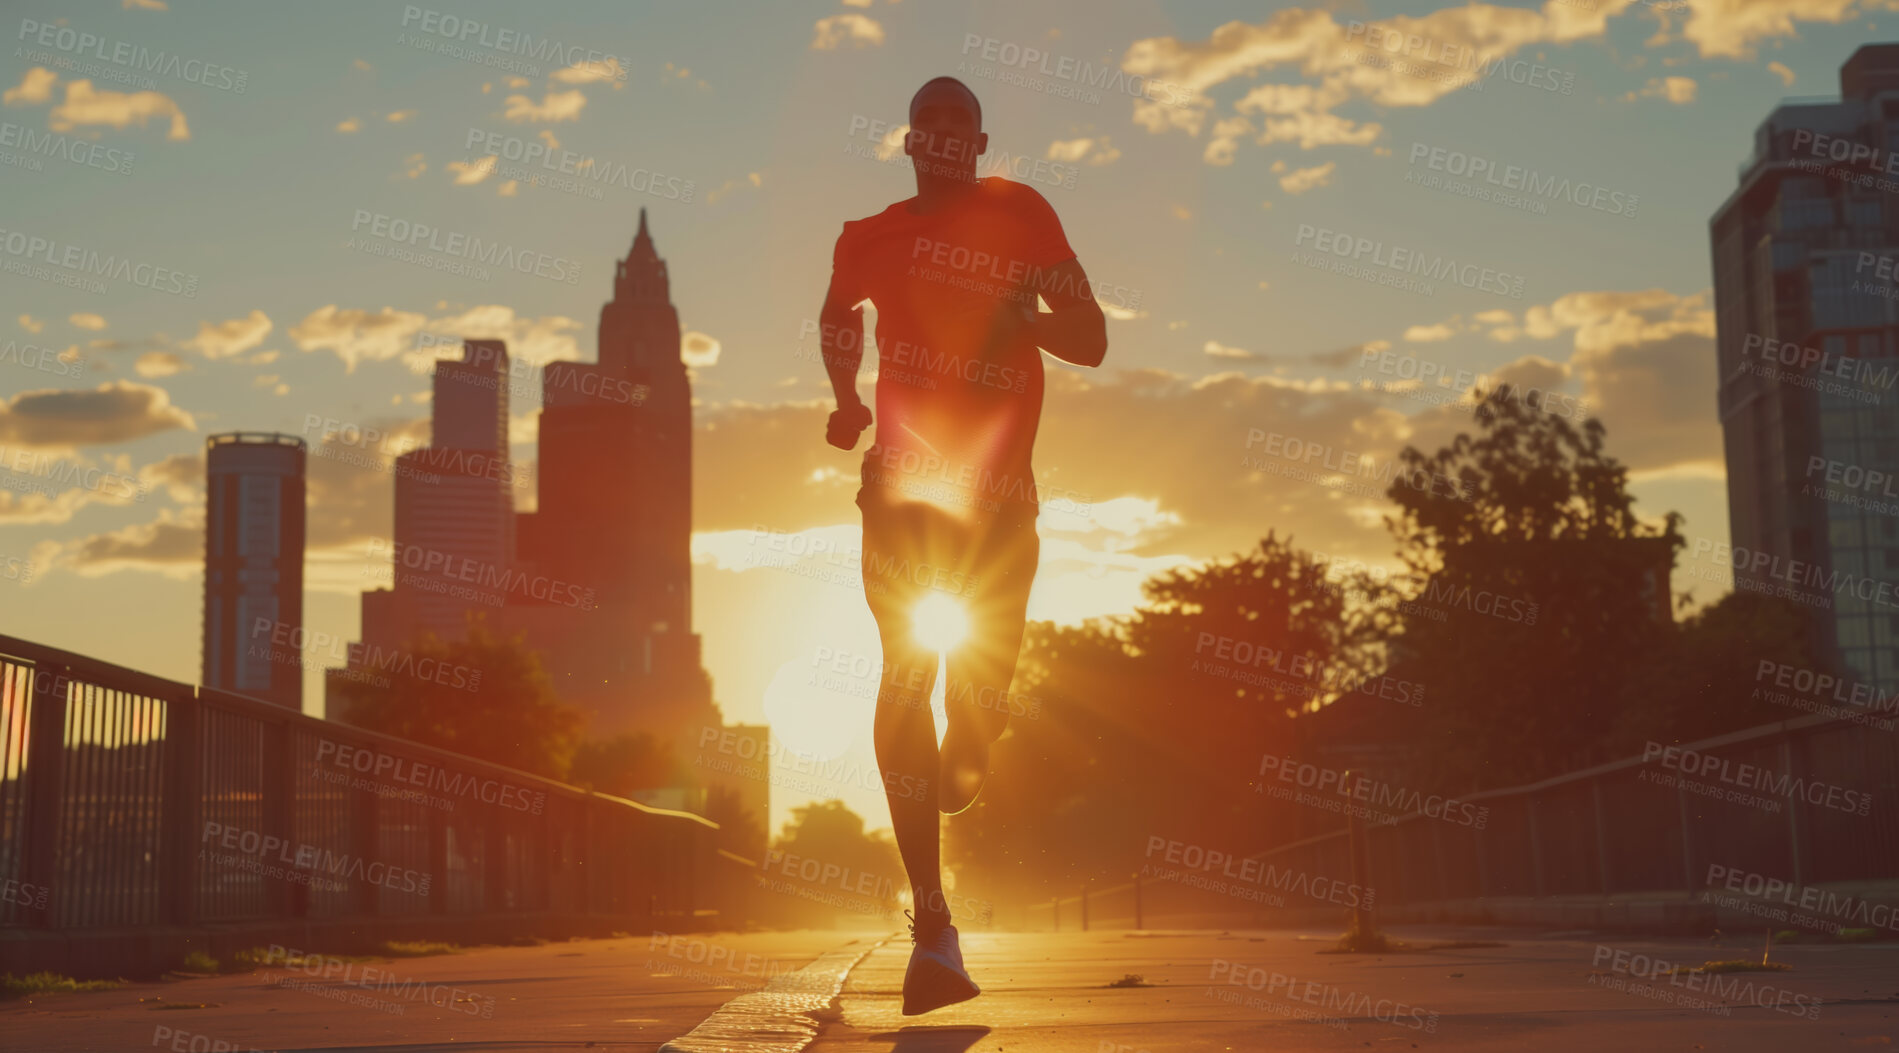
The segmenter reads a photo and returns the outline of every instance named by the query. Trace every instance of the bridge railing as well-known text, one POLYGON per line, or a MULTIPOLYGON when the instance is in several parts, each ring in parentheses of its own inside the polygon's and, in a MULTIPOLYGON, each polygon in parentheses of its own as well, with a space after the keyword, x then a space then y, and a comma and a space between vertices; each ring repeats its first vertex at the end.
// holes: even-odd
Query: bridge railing
POLYGON ((545 919, 567 929, 587 922, 667 929, 702 927, 733 904, 747 862, 715 847, 717 824, 696 815, 649 807, 415 743, 305 716, 264 702, 153 676, 0 635, 0 933, 70 935, 162 926, 176 928, 347 925, 350 931, 441 931, 401 923, 505 917, 545 919))
MULTIPOLYGON (((1367 807, 1368 887, 1377 909, 1406 908, 1423 917, 1436 905, 1568 897, 1578 899, 1643 896, 1693 902, 1712 892, 1732 906, 1760 901, 1762 891, 1865 884, 1860 897, 1892 898, 1899 873, 1899 734, 1853 720, 1817 715, 1765 725, 1669 749, 1654 744, 1641 755, 1532 784, 1478 793, 1448 801, 1392 793, 1394 799, 1421 800, 1425 807, 1400 815, 1380 814, 1379 797, 1392 788, 1367 771, 1370 801, 1341 795, 1340 804, 1367 807)), ((1341 829, 1255 854, 1238 873, 1224 873, 1226 895, 1197 891, 1169 881, 1136 881, 1044 901, 1026 913, 1029 927, 1067 929, 1087 919, 1096 927, 1127 927, 1132 919, 1178 925, 1213 916, 1216 923, 1267 922, 1278 916, 1251 894, 1287 887, 1332 889, 1336 907, 1344 896, 1334 881, 1352 881, 1348 832, 1341 829)), ((1866 917, 1899 917, 1890 906, 1807 920, 1866 928, 1866 917)), ((1326 907, 1326 902, 1279 894, 1287 907, 1326 907)), ((1746 913, 1790 925, 1791 910, 1778 919, 1771 910, 1746 913)))

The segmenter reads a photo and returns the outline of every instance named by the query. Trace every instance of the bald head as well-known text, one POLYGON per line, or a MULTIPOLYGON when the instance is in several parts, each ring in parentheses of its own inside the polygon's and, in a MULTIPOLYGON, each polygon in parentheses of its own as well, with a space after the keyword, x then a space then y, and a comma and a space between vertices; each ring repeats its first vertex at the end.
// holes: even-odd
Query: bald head
POLYGON ((927 107, 943 107, 959 109, 967 113, 974 128, 981 130, 981 109, 980 102, 969 87, 955 77, 939 76, 925 83, 915 94, 910 102, 909 111, 912 124, 916 124, 920 113, 927 107))

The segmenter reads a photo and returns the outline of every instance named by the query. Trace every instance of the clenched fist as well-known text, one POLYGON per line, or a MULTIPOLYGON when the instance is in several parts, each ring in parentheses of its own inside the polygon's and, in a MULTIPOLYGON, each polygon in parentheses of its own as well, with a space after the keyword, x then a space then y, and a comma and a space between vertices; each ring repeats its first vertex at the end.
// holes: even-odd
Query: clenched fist
POLYGON ((863 430, 872 423, 872 415, 867 406, 859 402, 853 405, 839 408, 830 415, 827 426, 826 441, 831 445, 841 450, 849 451, 853 449, 863 430))

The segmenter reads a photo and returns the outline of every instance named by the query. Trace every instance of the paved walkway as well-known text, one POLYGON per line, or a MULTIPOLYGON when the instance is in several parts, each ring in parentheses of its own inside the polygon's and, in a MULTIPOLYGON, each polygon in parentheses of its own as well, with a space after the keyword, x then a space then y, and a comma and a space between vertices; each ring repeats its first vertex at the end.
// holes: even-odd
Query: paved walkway
POLYGON ((1773 951, 1792 971, 1670 975, 1671 966, 1760 957, 1755 944, 1448 929, 1408 929, 1394 934, 1417 942, 1502 940, 1505 946, 1465 946, 1402 954, 1332 955, 1324 933, 1158 933, 968 934, 965 956, 985 995, 919 1019, 900 1016, 898 992, 909 949, 907 938, 818 932, 597 940, 372 963, 322 961, 246 975, 132 985, 110 992, 54 995, 0 1005, 0 1033, 8 1050, 400 1050, 549 1050, 650 1051, 707 1023, 723 1005, 734 1008, 683 1048, 794 1049, 816 1032, 812 1053, 1223 1053, 1259 1050, 1739 1050, 1889 1049, 1899 1032, 1899 945, 1790 945, 1773 951), (759 1014, 758 1006, 822 1003, 842 979, 836 1006, 804 1016, 759 1014), (724 1025, 749 1019, 769 1044, 753 1045, 724 1025))

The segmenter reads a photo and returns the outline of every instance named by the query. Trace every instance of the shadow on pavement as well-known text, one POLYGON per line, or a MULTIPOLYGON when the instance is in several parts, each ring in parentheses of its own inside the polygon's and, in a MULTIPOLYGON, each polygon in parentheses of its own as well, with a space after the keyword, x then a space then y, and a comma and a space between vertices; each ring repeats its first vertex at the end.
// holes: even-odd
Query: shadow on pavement
POLYGON ((869 1036, 874 1041, 890 1041, 889 1053, 964 1053, 989 1033, 990 1028, 981 1026, 915 1026, 869 1036))

